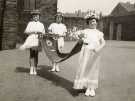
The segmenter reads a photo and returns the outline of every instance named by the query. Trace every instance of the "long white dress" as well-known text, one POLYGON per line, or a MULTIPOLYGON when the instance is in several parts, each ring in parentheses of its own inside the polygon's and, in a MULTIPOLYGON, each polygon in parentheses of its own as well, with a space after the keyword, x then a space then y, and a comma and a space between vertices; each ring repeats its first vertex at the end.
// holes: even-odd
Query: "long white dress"
POLYGON ((99 74, 100 58, 100 53, 95 53, 93 50, 97 48, 100 44, 99 40, 102 36, 103 39, 103 33, 99 31, 96 29, 84 29, 86 30, 82 30, 81 33, 83 33, 85 37, 84 39, 83 37, 84 43, 84 45, 83 45, 81 50, 79 59, 78 63, 79 65, 78 69, 76 73, 76 78, 75 76, 74 84, 73 88, 76 89, 93 88, 95 89, 98 88, 98 78, 99 74))
POLYGON ((35 33, 39 33, 39 32, 43 34, 45 34, 45 30, 44 26, 41 22, 37 21, 38 22, 32 21, 30 21, 27 26, 25 30, 25 33, 30 35, 26 38, 26 39, 24 43, 20 48, 22 50, 35 47, 38 47, 39 43, 38 34, 35 33))

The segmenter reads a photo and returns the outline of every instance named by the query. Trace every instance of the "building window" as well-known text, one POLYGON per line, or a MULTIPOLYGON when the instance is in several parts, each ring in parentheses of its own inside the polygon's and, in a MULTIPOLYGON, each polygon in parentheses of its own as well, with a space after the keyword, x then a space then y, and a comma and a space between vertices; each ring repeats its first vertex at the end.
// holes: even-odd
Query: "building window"
POLYGON ((24 0, 24 10, 32 10, 37 8, 36 2, 38 1, 36 0, 24 0))

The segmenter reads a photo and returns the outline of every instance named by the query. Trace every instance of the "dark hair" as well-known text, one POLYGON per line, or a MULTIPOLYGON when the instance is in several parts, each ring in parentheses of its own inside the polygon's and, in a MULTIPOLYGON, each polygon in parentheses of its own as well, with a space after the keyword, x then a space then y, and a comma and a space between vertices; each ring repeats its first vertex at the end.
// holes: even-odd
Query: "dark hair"
POLYGON ((62 15, 55 15, 55 19, 59 16, 63 19, 63 16, 62 15))
POLYGON ((30 17, 31 16, 32 19, 33 17, 34 16, 38 15, 41 16, 40 13, 31 13, 30 17))
POLYGON ((95 19, 98 23, 98 19, 94 17, 90 17, 86 19, 86 24, 88 25, 90 20, 91 20, 95 19))
MULTIPOLYGON (((63 18, 65 17, 61 16, 60 17, 62 18, 61 22, 63 22, 64 19, 63 18)), ((56 19, 58 16, 55 16, 55 22, 56 20, 56 19)))

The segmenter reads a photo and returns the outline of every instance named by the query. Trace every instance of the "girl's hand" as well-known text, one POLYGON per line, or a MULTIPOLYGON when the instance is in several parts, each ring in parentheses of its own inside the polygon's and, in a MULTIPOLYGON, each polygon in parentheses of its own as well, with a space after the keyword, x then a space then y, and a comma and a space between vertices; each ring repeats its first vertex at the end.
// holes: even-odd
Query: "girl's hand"
POLYGON ((99 49, 95 49, 94 52, 97 52, 95 53, 99 52, 99 49))
POLYGON ((42 39, 44 35, 42 34, 38 34, 39 39, 42 39))
POLYGON ((77 36, 82 39, 83 38, 86 36, 82 33, 79 35, 77 36))

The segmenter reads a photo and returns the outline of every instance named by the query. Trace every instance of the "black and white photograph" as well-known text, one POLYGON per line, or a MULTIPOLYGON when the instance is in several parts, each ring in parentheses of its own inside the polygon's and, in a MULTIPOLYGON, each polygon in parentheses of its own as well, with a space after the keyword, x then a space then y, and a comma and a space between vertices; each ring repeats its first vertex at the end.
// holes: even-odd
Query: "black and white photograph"
POLYGON ((0 0, 0 101, 135 101, 135 0, 0 0))

